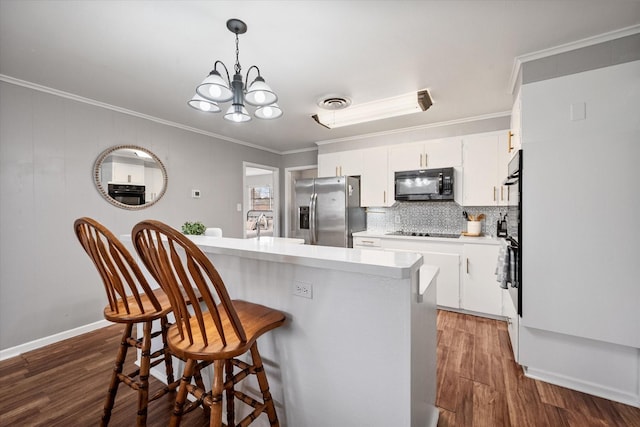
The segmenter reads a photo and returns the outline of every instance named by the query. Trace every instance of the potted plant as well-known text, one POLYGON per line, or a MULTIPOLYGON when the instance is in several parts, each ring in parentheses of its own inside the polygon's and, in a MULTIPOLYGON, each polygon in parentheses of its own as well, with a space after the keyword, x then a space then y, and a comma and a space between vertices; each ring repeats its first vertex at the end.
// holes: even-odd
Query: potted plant
POLYGON ((182 226, 182 232, 186 235, 203 235, 205 232, 206 228, 204 224, 198 221, 194 221, 196 222, 185 222, 182 226))

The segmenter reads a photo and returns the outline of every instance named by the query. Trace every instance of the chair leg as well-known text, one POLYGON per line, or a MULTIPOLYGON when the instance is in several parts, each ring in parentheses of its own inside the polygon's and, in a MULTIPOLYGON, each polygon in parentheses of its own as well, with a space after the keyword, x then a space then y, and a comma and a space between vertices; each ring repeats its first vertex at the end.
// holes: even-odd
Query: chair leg
POLYGON ((116 358, 114 367, 111 378, 107 396, 104 406, 104 410, 101 422, 101 426, 107 426, 109 422, 114 404, 124 364, 129 346, 127 339, 131 336, 133 324, 126 324, 122 334, 120 346, 116 358))
MULTIPOLYGON (((174 381, 174 376, 172 359, 172 355, 169 349, 167 341, 167 334, 169 326, 168 318, 165 316, 161 318, 161 326, 163 347, 164 359, 166 376, 167 380, 167 385, 170 386, 174 381)), ((170 389, 169 391, 174 391, 170 389)))
POLYGON ((222 427, 222 394, 224 386, 224 377, 223 379, 225 364, 225 360, 214 360, 214 375, 211 396, 212 401, 210 419, 210 427, 222 427))
POLYGON ((230 359, 225 361, 226 380, 225 382, 230 385, 226 387, 227 411, 227 427, 235 427, 235 412, 234 403, 235 398, 234 393, 233 372, 234 368, 232 363, 230 359))
POLYGON ((151 346, 151 338, 152 322, 148 321, 143 324, 143 333, 141 349, 140 370, 138 388, 138 401, 137 424, 138 427, 142 427, 146 426, 148 401, 149 385, 150 364, 151 346))
POLYGON ((197 362, 189 358, 186 362, 176 398, 172 415, 169 423, 169 427, 178 427, 180 424, 184 406, 188 392, 187 387, 190 384, 192 375, 197 362))
POLYGON ((270 425, 271 426, 279 426, 279 424, 272 397, 270 392, 267 377, 263 365, 261 357, 258 350, 257 343, 254 343, 251 347, 251 355, 253 364, 255 367, 255 371, 266 408, 265 409, 267 413, 270 425))

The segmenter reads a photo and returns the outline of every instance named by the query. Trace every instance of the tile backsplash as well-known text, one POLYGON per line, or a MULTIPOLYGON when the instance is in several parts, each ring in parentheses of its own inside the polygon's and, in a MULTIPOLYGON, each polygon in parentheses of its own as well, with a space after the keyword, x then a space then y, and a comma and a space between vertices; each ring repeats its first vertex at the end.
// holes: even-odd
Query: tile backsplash
POLYGON ((472 207, 468 206, 464 207, 452 201, 440 202, 397 202, 394 206, 387 208, 367 208, 367 227, 368 231, 383 232, 398 231, 444 233, 460 233, 466 230, 466 221, 461 212, 466 211, 471 215, 485 214, 486 218, 482 222, 482 233, 488 235, 495 236, 497 231, 497 222, 503 214, 507 213, 507 207, 486 206, 472 207))

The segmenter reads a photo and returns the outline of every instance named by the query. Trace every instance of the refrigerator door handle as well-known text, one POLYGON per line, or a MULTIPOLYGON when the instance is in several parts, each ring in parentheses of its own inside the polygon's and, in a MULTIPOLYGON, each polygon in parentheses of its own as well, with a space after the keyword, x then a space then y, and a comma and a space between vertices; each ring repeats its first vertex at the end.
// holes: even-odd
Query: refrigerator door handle
POLYGON ((317 200, 317 193, 312 193, 311 198, 310 196, 309 220, 310 244, 313 245, 317 244, 317 237, 316 222, 317 214, 316 210, 317 200))

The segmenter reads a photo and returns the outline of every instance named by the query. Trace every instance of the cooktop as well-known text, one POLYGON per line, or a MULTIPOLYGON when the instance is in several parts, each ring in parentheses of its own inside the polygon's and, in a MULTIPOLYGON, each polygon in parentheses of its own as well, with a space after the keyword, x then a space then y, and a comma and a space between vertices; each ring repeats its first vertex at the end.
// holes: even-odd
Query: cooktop
POLYGON ((433 237, 454 238, 459 238, 461 234, 457 233, 447 233, 425 232, 401 231, 394 231, 385 234, 388 235, 406 236, 425 237, 433 237))

